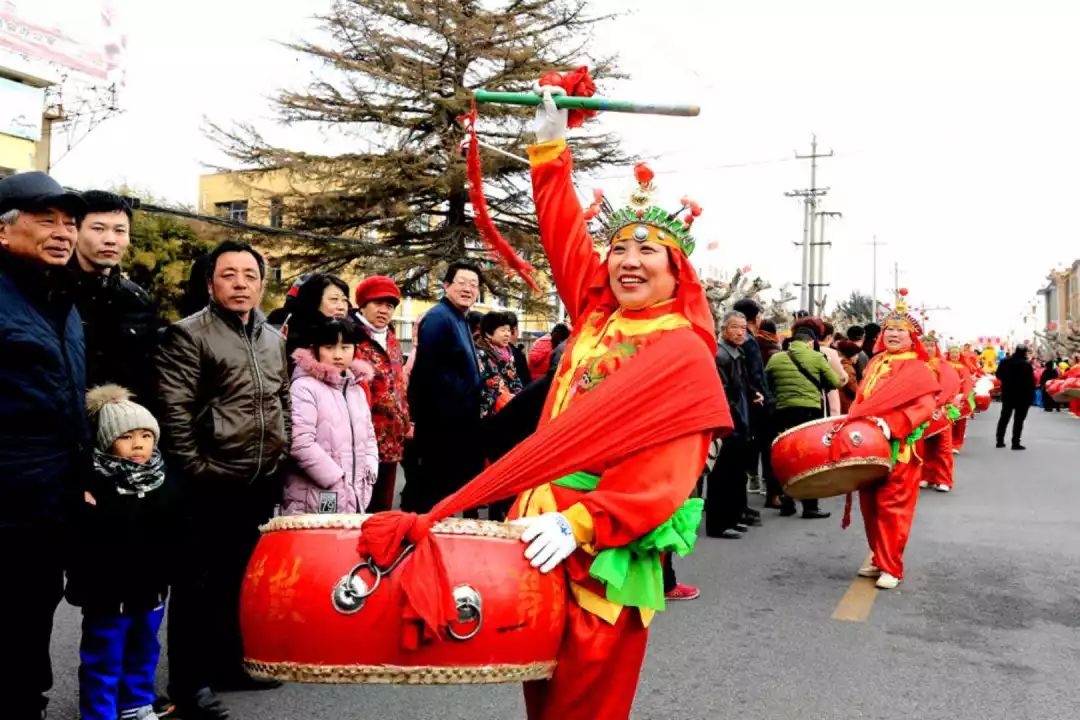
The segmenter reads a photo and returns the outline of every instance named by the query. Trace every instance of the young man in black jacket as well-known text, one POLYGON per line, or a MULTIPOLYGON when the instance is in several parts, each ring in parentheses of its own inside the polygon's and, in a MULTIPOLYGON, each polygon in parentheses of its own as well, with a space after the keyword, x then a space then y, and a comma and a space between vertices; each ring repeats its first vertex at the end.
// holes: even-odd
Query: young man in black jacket
POLYGON ((1035 388, 1034 370, 1030 362, 1028 348, 1024 345, 1019 345, 1011 356, 1002 361, 996 371, 996 375, 1001 381, 1001 403, 1002 407, 996 434, 996 447, 1005 448, 1005 434, 1012 416, 1016 414, 1012 430, 1011 446, 1013 450, 1022 450, 1026 449, 1021 443, 1023 427, 1028 411, 1033 401, 1035 388))

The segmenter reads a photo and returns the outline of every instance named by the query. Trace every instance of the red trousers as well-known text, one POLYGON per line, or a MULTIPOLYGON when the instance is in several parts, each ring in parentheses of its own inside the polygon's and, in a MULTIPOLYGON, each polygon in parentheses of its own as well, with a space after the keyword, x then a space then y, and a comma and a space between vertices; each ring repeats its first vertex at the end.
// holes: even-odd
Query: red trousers
POLYGON ((952 428, 952 445, 957 451, 963 448, 966 437, 967 419, 966 417, 957 421, 952 428))
POLYGON ((944 431, 925 441, 925 451, 924 462, 921 479, 932 485, 940 484, 952 488, 954 484, 954 464, 952 431, 944 431))
POLYGON ((897 462, 888 478, 881 484, 870 485, 859 490, 860 505, 869 546, 872 553, 871 563, 883 571, 899 578, 903 578, 903 553, 909 536, 919 492, 919 482, 921 474, 921 465, 914 456, 911 463, 897 462))
POLYGON ((629 717, 646 651, 648 631, 642 624, 639 611, 634 608, 624 608, 616 624, 612 625, 584 610, 572 600, 568 601, 567 623, 554 674, 550 680, 525 683, 524 689, 528 720, 624 720, 629 717))
POLYGON ((1080 416, 1080 399, 1069 399, 1069 407, 1070 411, 1073 415, 1080 416))

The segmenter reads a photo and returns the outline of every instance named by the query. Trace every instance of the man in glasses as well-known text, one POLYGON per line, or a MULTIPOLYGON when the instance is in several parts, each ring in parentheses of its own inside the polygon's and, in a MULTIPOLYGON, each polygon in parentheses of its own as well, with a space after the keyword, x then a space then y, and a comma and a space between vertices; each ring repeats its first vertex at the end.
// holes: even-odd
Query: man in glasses
POLYGON ((402 509, 414 512, 427 512, 440 500, 452 493, 477 474, 483 467, 479 436, 481 380, 475 350, 466 315, 478 299, 482 277, 479 267, 467 261, 458 261, 450 265, 444 278, 444 296, 437 305, 425 314, 414 349, 416 361, 409 380, 408 400, 415 428, 413 449, 419 474, 410 477, 402 495, 402 509))

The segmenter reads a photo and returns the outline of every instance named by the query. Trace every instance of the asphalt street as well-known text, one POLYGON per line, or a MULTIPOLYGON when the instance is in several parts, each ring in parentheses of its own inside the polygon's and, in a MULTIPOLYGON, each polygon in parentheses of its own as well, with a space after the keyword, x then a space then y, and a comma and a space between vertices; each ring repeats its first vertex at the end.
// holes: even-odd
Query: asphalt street
MULTIPOLYGON (((1025 434, 1026 453, 993 448, 997 405, 969 428, 969 443, 957 461, 957 489, 949 495, 923 490, 906 556, 906 580, 897 590, 879 593, 858 585, 854 575, 867 553, 859 515, 847 531, 840 530, 840 500, 822 502, 835 515, 826 521, 783 518, 763 510, 765 524, 740 540, 702 539, 695 554, 675 565, 681 580, 701 586, 700 600, 674 604, 655 622, 633 717, 639 720, 723 718, 825 720, 864 718, 879 720, 1075 720, 1080 714, 1080 472, 1080 420, 1032 409, 1025 434), (846 593, 865 622, 832 619, 846 593)), ((237 720, 315 719, 452 720, 525 717, 518 686, 435 687, 291 686, 272 692, 225 694, 237 720)), ((53 648, 56 678, 49 718, 76 719, 79 611, 64 604, 57 614, 53 648)))

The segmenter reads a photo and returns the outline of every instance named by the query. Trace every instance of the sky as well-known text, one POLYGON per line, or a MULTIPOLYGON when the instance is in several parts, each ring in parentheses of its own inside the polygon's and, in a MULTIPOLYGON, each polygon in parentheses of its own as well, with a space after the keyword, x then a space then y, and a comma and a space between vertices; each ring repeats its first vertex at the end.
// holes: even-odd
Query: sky
MULTIPOLYGON (((819 161, 818 185, 831 188, 820 209, 844 214, 828 225, 826 270, 830 300, 872 290, 874 273, 871 240, 878 238, 878 298, 890 299, 895 265, 913 303, 932 308, 929 325, 946 337, 1031 336, 1032 322, 1023 322, 1050 270, 1080 257, 1074 224, 1080 148, 1076 68, 1080 67, 1080 6, 1046 0, 998 1, 745 0, 595 0, 596 12, 617 11, 621 16, 600 26, 594 39, 598 54, 618 50, 627 81, 599 81, 598 93, 622 99, 700 104, 702 112, 696 119, 607 114, 597 122, 621 134, 626 152, 649 158, 662 196, 673 206, 686 193, 706 208, 695 227, 699 267, 728 272, 747 264, 775 285, 799 279, 803 214, 801 202, 783 193, 809 186, 809 164, 793 156, 809 152, 812 133, 833 157, 819 161)), ((280 43, 310 33, 323 0, 296 3, 112 0, 128 38, 126 80, 119 102, 125 111, 93 130, 55 165, 55 176, 74 187, 127 184, 174 203, 195 204, 199 175, 226 161, 204 133, 205 121, 253 121, 286 142, 294 129, 273 126, 269 95, 279 87, 303 87, 312 68, 280 43)), ((578 180, 583 193, 598 185, 617 201, 629 189, 632 170, 626 166, 578 180)))

